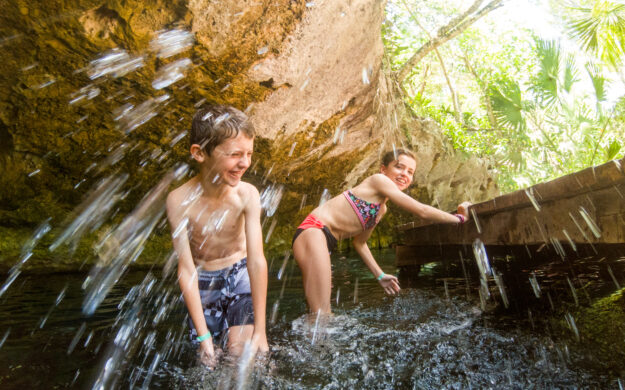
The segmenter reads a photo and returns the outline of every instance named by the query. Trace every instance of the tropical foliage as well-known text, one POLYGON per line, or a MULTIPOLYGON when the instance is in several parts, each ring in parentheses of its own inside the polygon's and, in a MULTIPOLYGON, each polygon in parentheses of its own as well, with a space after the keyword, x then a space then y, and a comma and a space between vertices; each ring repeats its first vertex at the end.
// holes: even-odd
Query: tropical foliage
MULTIPOLYGON (((519 21, 506 19, 506 14, 496 9, 453 39, 439 46, 412 67, 403 82, 407 103, 420 115, 431 117, 439 123, 458 151, 491 159, 501 190, 509 191, 604 162, 622 156, 624 150, 625 100, 621 95, 623 81, 622 62, 625 57, 625 6, 616 2, 579 0, 565 4, 554 1, 546 10, 562 32, 558 39, 542 36, 539 32, 523 27, 519 21)), ((395 71, 405 70, 405 64, 431 40, 449 20, 466 12, 467 3, 457 0, 457 8, 448 2, 397 0, 389 3, 383 33, 388 56, 395 71)), ((502 10, 511 5, 504 3, 502 10)))

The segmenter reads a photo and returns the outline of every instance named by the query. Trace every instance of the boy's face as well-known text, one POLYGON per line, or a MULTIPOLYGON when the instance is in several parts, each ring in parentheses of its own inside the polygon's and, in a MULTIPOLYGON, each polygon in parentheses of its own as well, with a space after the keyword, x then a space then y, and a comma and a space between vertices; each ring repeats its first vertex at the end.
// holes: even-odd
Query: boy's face
POLYGON ((393 161, 387 166, 382 165, 380 171, 392 180, 396 185, 402 191, 408 188, 412 182, 416 166, 416 161, 408 155, 401 154, 396 161, 393 161))
POLYGON ((210 156, 206 156, 204 160, 199 162, 209 168, 211 179, 217 178, 213 183, 222 183, 234 187, 240 182, 241 178, 251 164, 251 159, 253 152, 253 147, 254 139, 247 136, 241 132, 235 137, 227 139, 213 150, 210 156))

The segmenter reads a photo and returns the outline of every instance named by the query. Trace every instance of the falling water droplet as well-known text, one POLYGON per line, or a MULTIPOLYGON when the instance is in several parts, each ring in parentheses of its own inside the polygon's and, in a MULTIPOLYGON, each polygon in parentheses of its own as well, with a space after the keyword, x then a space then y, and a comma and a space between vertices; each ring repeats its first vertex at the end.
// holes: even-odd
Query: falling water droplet
POLYGON ((475 223, 478 234, 481 234, 482 232, 481 225, 477 216, 477 214, 474 208, 471 208, 470 210, 472 217, 472 219, 474 222, 475 223))
POLYGON ((314 345, 316 340, 316 336, 318 331, 319 324, 319 320, 321 315, 321 309, 318 309, 314 327, 313 334, 311 340, 311 344, 314 345))
POLYGON ((536 211, 540 212, 541 209, 537 201, 534 196, 533 191, 534 191, 533 188, 529 188, 528 190, 527 188, 523 190, 527 196, 532 204, 536 210, 536 211))
POLYGON ((473 243, 473 250, 476 261, 480 274, 482 280, 487 280, 488 276, 492 274, 492 272, 489 261, 486 251, 485 247, 482 241, 477 238, 473 243))
POLYGON ((72 340, 68 348, 67 353, 69 355, 71 354, 82 336, 86 328, 86 322, 83 322, 72 340))
POLYGON ((506 291, 502 275, 501 273, 495 272, 493 276, 496 284, 498 286, 503 303, 505 308, 509 308, 509 302, 506 291))
POLYGON ((278 298, 274 303, 272 309, 271 315, 270 318, 270 322, 271 324, 275 324, 278 312, 278 309, 280 304, 280 300, 278 298))
POLYGON ((280 280, 282 277, 286 268, 288 261, 290 257, 290 251, 287 251, 285 254, 282 264, 279 271, 277 275, 277 279, 280 280))
POLYGON ((159 90, 169 86, 182 79, 185 77, 185 72, 192 64, 191 60, 187 58, 184 58, 168 64, 162 67, 158 70, 152 83, 152 87, 157 90, 159 90))
POLYGON ((300 204, 299 210, 301 210, 305 205, 306 204, 307 194, 303 194, 302 197, 300 204))
POLYGON ((283 195, 284 190, 284 186, 280 185, 270 184, 261 192, 260 199, 261 207, 265 212, 266 217, 270 217, 274 215, 279 205, 283 195))
POLYGON ((295 148, 297 144, 297 142, 293 142, 293 143, 288 154, 288 157, 291 157, 295 148))
POLYGON ((533 273, 532 273, 529 278, 530 284, 533 290, 536 297, 536 298, 540 298, 541 296, 541 292, 540 287, 535 274, 533 273))
POLYGON ((10 328, 6 330, 3 336, 0 340, 0 349, 2 348, 8 337, 11 329, 10 328))
POLYGON ((273 232, 276 226, 278 221, 277 219, 273 219, 265 238, 265 243, 268 243, 273 232))
POLYGON ((331 195, 328 189, 324 189, 320 198, 319 206, 323 205, 324 203, 330 199, 331 199, 331 195))
POLYGON ((593 234, 596 238, 600 238, 601 234, 601 232, 599 228, 595 222, 590 216, 584 207, 580 206, 579 210, 580 214, 587 224, 593 234))
POLYGON ((569 277, 567 275, 566 279, 571 291, 573 297, 575 302, 575 306, 579 306, 579 303, 577 294, 572 282, 571 281, 569 277))
POLYGON ((366 67, 363 67, 362 72, 362 81, 364 85, 369 85, 370 83, 370 81, 368 75, 368 71, 366 67))
POLYGON ((620 285, 615 276, 610 266, 608 265, 607 267, 609 275, 610 275, 618 291, 619 290, 621 289, 620 285))
POLYGON ((159 58, 167 58, 185 51, 191 47, 194 43, 194 34, 186 30, 176 29, 166 31, 161 31, 157 32, 157 37, 150 42, 150 49, 154 52, 156 52, 159 58))
POLYGON ((580 341, 580 337, 579 332, 574 319, 572 315, 568 312, 565 314, 565 318, 569 327, 573 332, 577 341, 579 342, 580 341))

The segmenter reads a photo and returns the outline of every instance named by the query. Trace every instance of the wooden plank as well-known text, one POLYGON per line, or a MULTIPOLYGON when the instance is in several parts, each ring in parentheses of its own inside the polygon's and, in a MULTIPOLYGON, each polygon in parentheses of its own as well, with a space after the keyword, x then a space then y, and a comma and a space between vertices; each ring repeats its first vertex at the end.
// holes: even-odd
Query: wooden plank
MULTIPOLYGON (((468 223, 460 226, 441 224, 424 224, 417 222, 402 225, 397 228, 403 233, 402 245, 406 246, 398 251, 398 263, 419 263, 458 256, 458 248, 470 247, 478 237, 487 247, 550 248, 556 253, 569 250, 573 256, 575 247, 608 248, 615 255, 625 256, 625 173, 623 169, 625 159, 588 169, 548 182, 543 183, 472 206, 472 213, 477 217, 468 223)), ((518 256, 524 251, 514 250, 518 256)))
MULTIPOLYGON (((511 209, 533 207, 531 197, 535 199, 538 205, 555 200, 559 200, 577 196, 582 196, 602 189, 619 187, 614 192, 621 200, 625 194, 621 185, 625 183, 625 159, 615 160, 599 166, 590 168, 521 190, 500 196, 488 201, 475 204, 471 207, 478 216, 482 216, 511 209)), ((421 221, 416 221, 397 226, 400 231, 411 229, 416 227, 429 225, 429 223, 421 221)))

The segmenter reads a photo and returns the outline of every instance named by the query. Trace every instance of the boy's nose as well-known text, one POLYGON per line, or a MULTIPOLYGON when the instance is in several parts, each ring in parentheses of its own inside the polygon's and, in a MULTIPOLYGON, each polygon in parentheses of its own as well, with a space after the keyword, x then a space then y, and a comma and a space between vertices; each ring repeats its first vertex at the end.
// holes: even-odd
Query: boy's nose
POLYGON ((250 166, 251 164, 251 157, 244 155, 239 161, 239 165, 246 168, 250 166))

